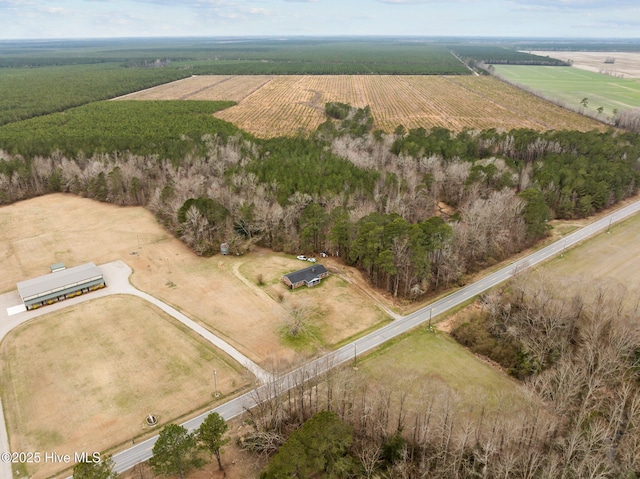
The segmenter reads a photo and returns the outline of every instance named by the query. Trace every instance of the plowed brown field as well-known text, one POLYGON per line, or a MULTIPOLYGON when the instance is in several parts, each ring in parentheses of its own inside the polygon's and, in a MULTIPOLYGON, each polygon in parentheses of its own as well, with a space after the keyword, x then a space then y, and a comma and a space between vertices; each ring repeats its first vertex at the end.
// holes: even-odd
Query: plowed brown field
POLYGON ((237 101, 238 105, 216 113, 216 116, 260 137, 270 137, 314 130, 325 120, 324 104, 329 101, 345 102, 358 107, 370 106, 376 127, 391 133, 399 124, 409 128, 445 127, 458 132, 464 128, 509 130, 516 128, 529 128, 537 130, 570 129, 585 131, 605 128, 602 124, 573 112, 568 111, 491 77, 453 76, 335 76, 196 76, 129 95, 125 99, 155 100, 198 99, 237 101))

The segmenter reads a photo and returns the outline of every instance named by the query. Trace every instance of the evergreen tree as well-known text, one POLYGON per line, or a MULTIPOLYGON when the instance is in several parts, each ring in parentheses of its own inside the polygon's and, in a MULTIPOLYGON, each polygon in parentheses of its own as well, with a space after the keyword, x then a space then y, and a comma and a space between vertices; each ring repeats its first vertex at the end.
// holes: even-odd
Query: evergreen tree
POLYGON ((204 461, 198 455, 198 451, 196 439, 194 434, 190 433, 182 426, 174 424, 167 424, 160 433, 158 439, 154 445, 153 450, 153 456, 149 461, 154 473, 154 474, 167 476, 172 475, 179 475, 181 479, 184 479, 186 473, 195 468, 199 468, 204 465, 204 461))
POLYGON ((217 413, 213 412, 207 416, 199 428, 197 434, 197 439, 201 446, 216 457, 218 463, 219 469, 223 469, 220 456, 222 447, 228 443, 230 438, 224 436, 228 430, 228 426, 224 419, 217 413))
POLYGON ((293 432, 287 441, 270 461, 260 477, 261 479, 296 478, 336 478, 351 477, 355 467, 355 461, 347 454, 352 443, 352 429, 333 412, 329 411, 322 411, 310 418, 297 430, 293 432))
POLYGON ((87 460, 79 462, 74 465, 72 479, 117 479, 118 475, 113 469, 114 463, 110 455, 96 461, 91 459, 90 455, 87 460))

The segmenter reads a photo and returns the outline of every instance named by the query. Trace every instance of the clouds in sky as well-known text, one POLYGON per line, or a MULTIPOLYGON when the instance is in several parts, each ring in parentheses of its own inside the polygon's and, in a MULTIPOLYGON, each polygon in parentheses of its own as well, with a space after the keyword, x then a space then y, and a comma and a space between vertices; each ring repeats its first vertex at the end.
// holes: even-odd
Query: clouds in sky
POLYGON ((170 36, 390 35, 439 36, 597 37, 602 38, 638 37, 638 22, 633 19, 640 19, 640 0, 124 0, 0 0, 0 39, 25 38, 40 38, 170 36))

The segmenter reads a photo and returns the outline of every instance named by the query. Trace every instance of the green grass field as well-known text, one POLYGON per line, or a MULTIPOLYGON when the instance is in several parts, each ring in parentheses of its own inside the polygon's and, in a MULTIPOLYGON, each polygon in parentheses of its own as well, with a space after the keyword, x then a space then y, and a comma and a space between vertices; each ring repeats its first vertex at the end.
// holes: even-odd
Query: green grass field
POLYGON ((601 284, 608 284, 613 288, 617 289, 619 285, 624 285, 629 291, 629 303, 635 306, 640 289, 640 276, 637 272, 640 268, 640 215, 636 215, 621 223, 612 225, 609 233, 602 233, 576 247, 570 249, 561 257, 557 257, 546 264, 542 271, 546 274, 563 278, 567 278, 566 285, 578 290, 584 287, 584 284, 592 281, 601 284))
POLYGON ((472 418, 484 414, 503 414, 516 416, 527 408, 528 402, 516 381, 478 358, 447 335, 440 332, 429 332, 427 328, 421 328, 403 337, 385 344, 381 349, 359 362, 358 367, 371 377, 373 381, 383 384, 390 390, 408 392, 412 403, 428 402, 425 398, 438 397, 452 401, 457 411, 472 418))
POLYGON ((589 100, 584 112, 596 115, 599 107, 603 107, 602 118, 612 117, 614 110, 621 111, 640 107, 640 81, 636 80, 624 79, 602 74, 566 67, 528 66, 494 65, 495 73, 511 82, 518 84, 540 93, 548 97, 557 99, 576 109, 582 108, 581 102, 585 97, 589 100))

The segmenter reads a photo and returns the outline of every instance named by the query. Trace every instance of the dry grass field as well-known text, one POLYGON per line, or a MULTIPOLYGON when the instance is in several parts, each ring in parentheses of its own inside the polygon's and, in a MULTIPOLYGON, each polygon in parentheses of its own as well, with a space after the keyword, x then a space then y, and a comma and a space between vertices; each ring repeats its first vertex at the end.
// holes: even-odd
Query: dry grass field
MULTIPOLYGON (((169 303, 220 336, 267 369, 285 367, 385 321, 388 317, 372 304, 363 290, 334 275, 317 289, 289 291, 279 284, 280 274, 311 264, 262 250, 244 256, 199 258, 164 230, 149 212, 140 207, 119 207, 69 195, 54 194, 0 207, 0 293, 15 290, 15 282, 48 273, 50 264, 63 261, 68 267, 89 261, 99 264, 121 259, 135 270, 130 280, 137 287, 169 303), (281 330, 292 304, 310 304, 318 335, 305 345, 295 344, 284 340, 281 330), (262 288, 256 286, 256 272, 262 272, 268 284, 262 288), (278 292, 287 297, 280 304, 278 292)), ((211 370, 218 369, 219 390, 229 395, 250 381, 241 368, 226 363, 212 348, 146 303, 134 298, 116 296, 95 300, 43 316, 10 333, 1 344, 3 400, 8 419, 12 450, 68 451, 104 450, 143 432, 141 422, 150 411, 167 421, 211 402, 211 370)), ((37 477, 45 477, 53 471, 44 467, 37 471, 37 477)))
POLYGON ((562 257, 558 257, 548 263, 542 268, 543 274, 565 278, 567 288, 574 287, 578 290, 584 287, 585 282, 597 282, 604 286, 617 289, 620 284, 627 288, 630 305, 634 306, 640 296, 640 241, 640 215, 631 218, 620 224, 612 226, 609 233, 603 233, 566 252, 562 257))
POLYGON ((573 60, 573 67, 598 73, 602 70, 616 74, 622 75, 626 78, 640 78, 640 52, 613 52, 559 51, 534 51, 533 54, 550 57, 564 61, 573 60), (604 63, 608 58, 613 58, 615 63, 604 63))
MULTIPOLYGON (((262 289, 272 300, 280 302, 285 311, 302 308, 307 312, 316 335, 306 344, 311 351, 321 348, 332 349, 340 343, 364 331, 383 325, 389 318, 373 301, 355 286, 336 274, 332 274, 318 286, 313 288, 302 287, 292 291, 280 281, 283 275, 312 265, 283 254, 276 254, 266 250, 259 250, 239 266, 239 271, 247 280, 256 284, 258 275, 262 275, 264 285, 262 289)), ((320 263, 327 263, 327 260, 319 259, 320 263)))
MULTIPOLYGON (((213 391, 212 370, 217 370, 218 390, 227 395, 250 384, 249 376, 217 354, 207 342, 143 300, 126 296, 113 296, 81 304, 26 323, 13 332, 3 341, 1 346, 3 399, 12 451, 38 451, 72 455, 78 451, 105 451, 151 430, 143 423, 146 415, 153 412, 163 424, 211 404, 213 391)), ((32 477, 46 477, 63 469, 65 465, 43 462, 25 471, 32 477)))
POLYGON ((436 411, 445 410, 447 402, 456 413, 457 426, 461 426, 466 419, 477 419, 482 415, 488 420, 495 416, 514 421, 534 405, 517 381, 487 362, 482 361, 447 335, 440 332, 429 332, 427 328, 422 327, 382 348, 377 352, 361 360, 357 367, 368 377, 367 383, 378 384, 386 390, 406 393, 408 409, 421 412, 426 410, 431 402, 435 401, 436 411))
POLYGON ((491 77, 423 76, 338 76, 334 75, 312 76, 286 76, 208 76, 194 77, 129 95, 127 99, 153 100, 188 99, 236 100, 239 104, 215 114, 216 116, 260 137, 269 137, 313 130, 325 120, 324 105, 330 101, 339 101, 359 107, 370 106, 376 127, 391 133, 400 123, 407 128, 425 127, 445 127, 458 132, 464 128, 509 130, 515 128, 530 128, 538 130, 563 129, 571 128, 584 131, 603 128, 601 124, 576 113, 565 110, 491 77))
MULTIPOLYGON (((16 282, 47 273, 51 264, 61 262, 71 266, 90 261, 99 264, 121 259, 131 266, 134 271, 131 280, 135 286, 174 306, 230 343, 261 366, 268 368, 275 363, 293 363, 300 352, 283 342, 280 330, 288 314, 281 304, 258 287, 250 270, 254 261, 266 277, 278 278, 283 270, 305 266, 299 262, 274 255, 275 266, 271 267, 270 253, 262 255, 198 257, 159 225, 152 214, 142 208, 124 208, 68 195, 56 194, 29 200, 0 208, 0 267, 4 274, 0 278, 0 293, 15 290, 16 282), (237 270, 240 264, 246 264, 248 282, 237 270)), ((323 313, 322 322, 323 344, 333 344, 381 320, 376 308, 364 308, 362 317, 353 315, 346 324, 341 312, 343 306, 355 301, 365 301, 360 290, 343 285, 336 279, 322 288, 324 296, 318 306, 323 313)), ((296 292, 296 299, 306 294, 296 292)))

